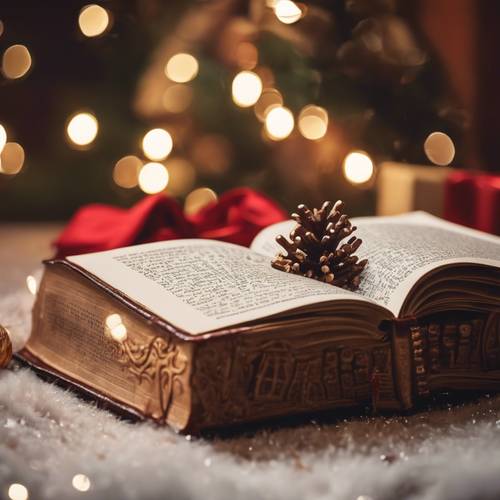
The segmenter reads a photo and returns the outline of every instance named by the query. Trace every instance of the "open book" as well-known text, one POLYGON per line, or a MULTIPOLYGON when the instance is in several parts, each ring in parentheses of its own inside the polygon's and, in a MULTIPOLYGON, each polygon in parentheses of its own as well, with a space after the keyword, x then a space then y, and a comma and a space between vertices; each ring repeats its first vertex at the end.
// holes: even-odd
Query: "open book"
POLYGON ((451 224, 421 212, 402 216, 352 219, 363 244, 356 254, 369 260, 357 292, 350 292, 325 283, 275 270, 269 263, 278 250, 275 236, 289 233, 295 223, 291 220, 270 226, 257 235, 250 249, 212 240, 181 240, 153 243, 48 261, 34 309, 32 334, 20 357, 44 373, 49 373, 118 409, 167 423, 184 432, 302 412, 372 404, 381 409, 405 409, 434 392, 451 389, 500 390, 500 238, 451 224))

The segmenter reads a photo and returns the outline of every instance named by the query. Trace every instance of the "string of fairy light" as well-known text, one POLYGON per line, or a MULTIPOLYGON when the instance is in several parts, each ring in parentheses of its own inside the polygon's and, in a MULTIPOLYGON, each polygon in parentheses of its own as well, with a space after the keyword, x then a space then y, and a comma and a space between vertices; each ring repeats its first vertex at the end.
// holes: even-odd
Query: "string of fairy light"
MULTIPOLYGON (((11 483, 7 490, 8 499, 13 500, 28 500, 30 495, 28 488, 24 485, 20 483, 11 483)), ((83 493, 89 491, 91 487, 91 483, 90 479, 87 475, 80 473, 73 475, 71 480, 71 484, 74 489, 79 492, 83 493)))
MULTIPOLYGON (((240 71, 233 76, 230 88, 233 103, 240 108, 253 108, 257 121, 262 123, 262 137, 270 143, 284 141, 296 132, 309 141, 321 141, 325 139, 332 118, 327 110, 315 103, 309 103, 295 115, 285 102, 285 97, 268 76, 269 68, 258 67, 259 54, 256 46, 250 42, 242 42, 236 49, 241 62, 240 71)), ((185 210, 192 213, 201 206, 217 198, 212 188, 203 187, 190 192, 196 181, 196 170, 187 158, 170 154, 175 151, 174 134, 165 128, 155 128, 145 132, 141 144, 141 154, 128 154, 119 159, 114 166, 112 176, 116 185, 124 189, 140 188, 144 193, 151 194, 167 191, 173 195, 186 196, 185 210)), ((187 110, 193 98, 193 92, 189 84, 197 77, 200 63, 194 54, 179 52, 165 60, 164 73, 168 85, 163 95, 162 104, 168 113, 182 113, 187 110)), ((82 110, 70 113, 65 128, 67 144, 75 150, 91 148, 99 133, 99 121, 95 113, 82 110)), ((9 129, 8 124, 0 124, 0 174, 13 177, 21 172, 25 163, 25 151, 22 145, 14 140, 15 132, 9 129)), ((113 26, 113 13, 100 5, 90 4, 81 8, 77 21, 78 28, 85 37, 90 38, 104 36, 113 26)), ((21 41, 4 50, 1 62, 1 70, 3 77, 9 80, 21 80, 29 75, 33 63, 29 49, 21 41)), ((344 156, 342 173, 350 183, 361 186, 368 185, 376 173, 374 163, 367 152, 355 150, 344 156)), ((448 165, 454 158, 455 148, 451 138, 442 132, 432 132, 424 142, 424 150, 429 160, 437 165, 448 165)), ((267 7, 273 10, 276 17, 281 23, 288 24, 299 23, 307 14, 307 5, 289 0, 266 0, 267 7)), ((205 146, 220 150, 218 154, 219 158, 223 156, 224 145, 212 138, 205 146)), ((0 21, 0 37, 4 30, 4 24, 0 21)))

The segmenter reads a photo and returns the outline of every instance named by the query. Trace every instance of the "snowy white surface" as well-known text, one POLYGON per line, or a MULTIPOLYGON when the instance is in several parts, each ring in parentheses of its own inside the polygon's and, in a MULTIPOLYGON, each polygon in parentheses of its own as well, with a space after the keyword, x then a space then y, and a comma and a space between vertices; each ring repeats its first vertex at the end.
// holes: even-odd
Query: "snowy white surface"
MULTIPOLYGON (((118 420, 113 415, 81 401, 71 393, 42 381, 26 369, 0 371, 0 498, 6 498, 9 485, 19 482, 27 487, 32 499, 261 499, 271 499, 422 500, 500 499, 500 396, 489 396, 475 402, 396 418, 353 418, 318 422, 310 421, 294 427, 262 428, 251 434, 236 434, 229 438, 199 439, 177 435, 167 428, 158 428, 151 424, 134 424, 118 420), (85 492, 76 491, 71 480, 77 473, 90 477, 90 489, 85 492), (382 460, 381 455, 391 456, 391 463, 382 460)), ((20 270, 5 266, 8 279, 0 284, 0 323, 10 326, 18 346, 28 332, 30 297, 24 289, 24 277, 32 271, 30 259, 23 259, 20 270)))
MULTIPOLYGON (((150 424, 135 424, 119 421, 110 414, 80 401, 71 394, 42 381, 27 370, 3 371, 0 375, 0 482, 4 490, 12 483, 22 483, 29 489, 32 498, 110 498, 236 499, 276 498, 281 499, 356 499, 361 496, 376 499, 500 499, 500 422, 493 419, 473 420, 434 429, 429 427, 415 439, 406 440, 397 435, 382 444, 363 445, 358 439, 336 446, 332 444, 313 449, 278 451, 284 440, 302 439, 309 434, 329 434, 329 426, 307 425, 294 431, 260 431, 254 436, 245 438, 256 448, 257 460, 242 456, 228 445, 221 447, 219 441, 191 440, 150 424), (91 479, 90 489, 83 494, 72 487, 72 477, 81 472, 91 479), (380 454, 397 453, 397 460, 391 464, 381 461, 380 454)), ((354 431, 351 425, 343 423, 346 433, 354 431)), ((385 425, 397 427, 399 422, 391 420, 385 425)), ((450 420, 454 419, 453 410, 449 412, 450 420)), ((407 426, 416 424, 410 419, 407 426)))

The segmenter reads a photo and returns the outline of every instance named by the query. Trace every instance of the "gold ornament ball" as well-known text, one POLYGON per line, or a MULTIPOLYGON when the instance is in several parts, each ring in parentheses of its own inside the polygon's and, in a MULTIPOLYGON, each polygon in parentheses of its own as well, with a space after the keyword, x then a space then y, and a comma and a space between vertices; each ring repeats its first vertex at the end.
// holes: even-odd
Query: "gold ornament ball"
POLYGON ((0 325, 0 369, 6 367, 9 363, 12 357, 12 344, 8 332, 5 328, 0 325))

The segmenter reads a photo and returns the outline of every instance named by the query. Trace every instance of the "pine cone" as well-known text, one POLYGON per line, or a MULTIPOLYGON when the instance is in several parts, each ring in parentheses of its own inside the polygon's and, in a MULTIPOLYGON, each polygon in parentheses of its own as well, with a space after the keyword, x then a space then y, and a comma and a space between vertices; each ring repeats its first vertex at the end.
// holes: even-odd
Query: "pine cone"
POLYGON ((358 249, 363 241, 354 235, 345 243, 340 242, 355 231, 356 227, 351 225, 348 216, 342 213, 344 207, 343 202, 339 200, 333 206, 332 202, 326 201, 320 210, 315 209, 311 210, 306 206, 302 204, 298 206, 297 213, 291 214, 297 225, 290 234, 290 241, 282 235, 276 237, 276 241, 285 249, 286 253, 280 253, 272 260, 272 266, 280 270, 316 279, 336 286, 354 290, 359 286, 361 273, 368 263, 367 259, 358 262, 358 257, 352 254, 358 249))

